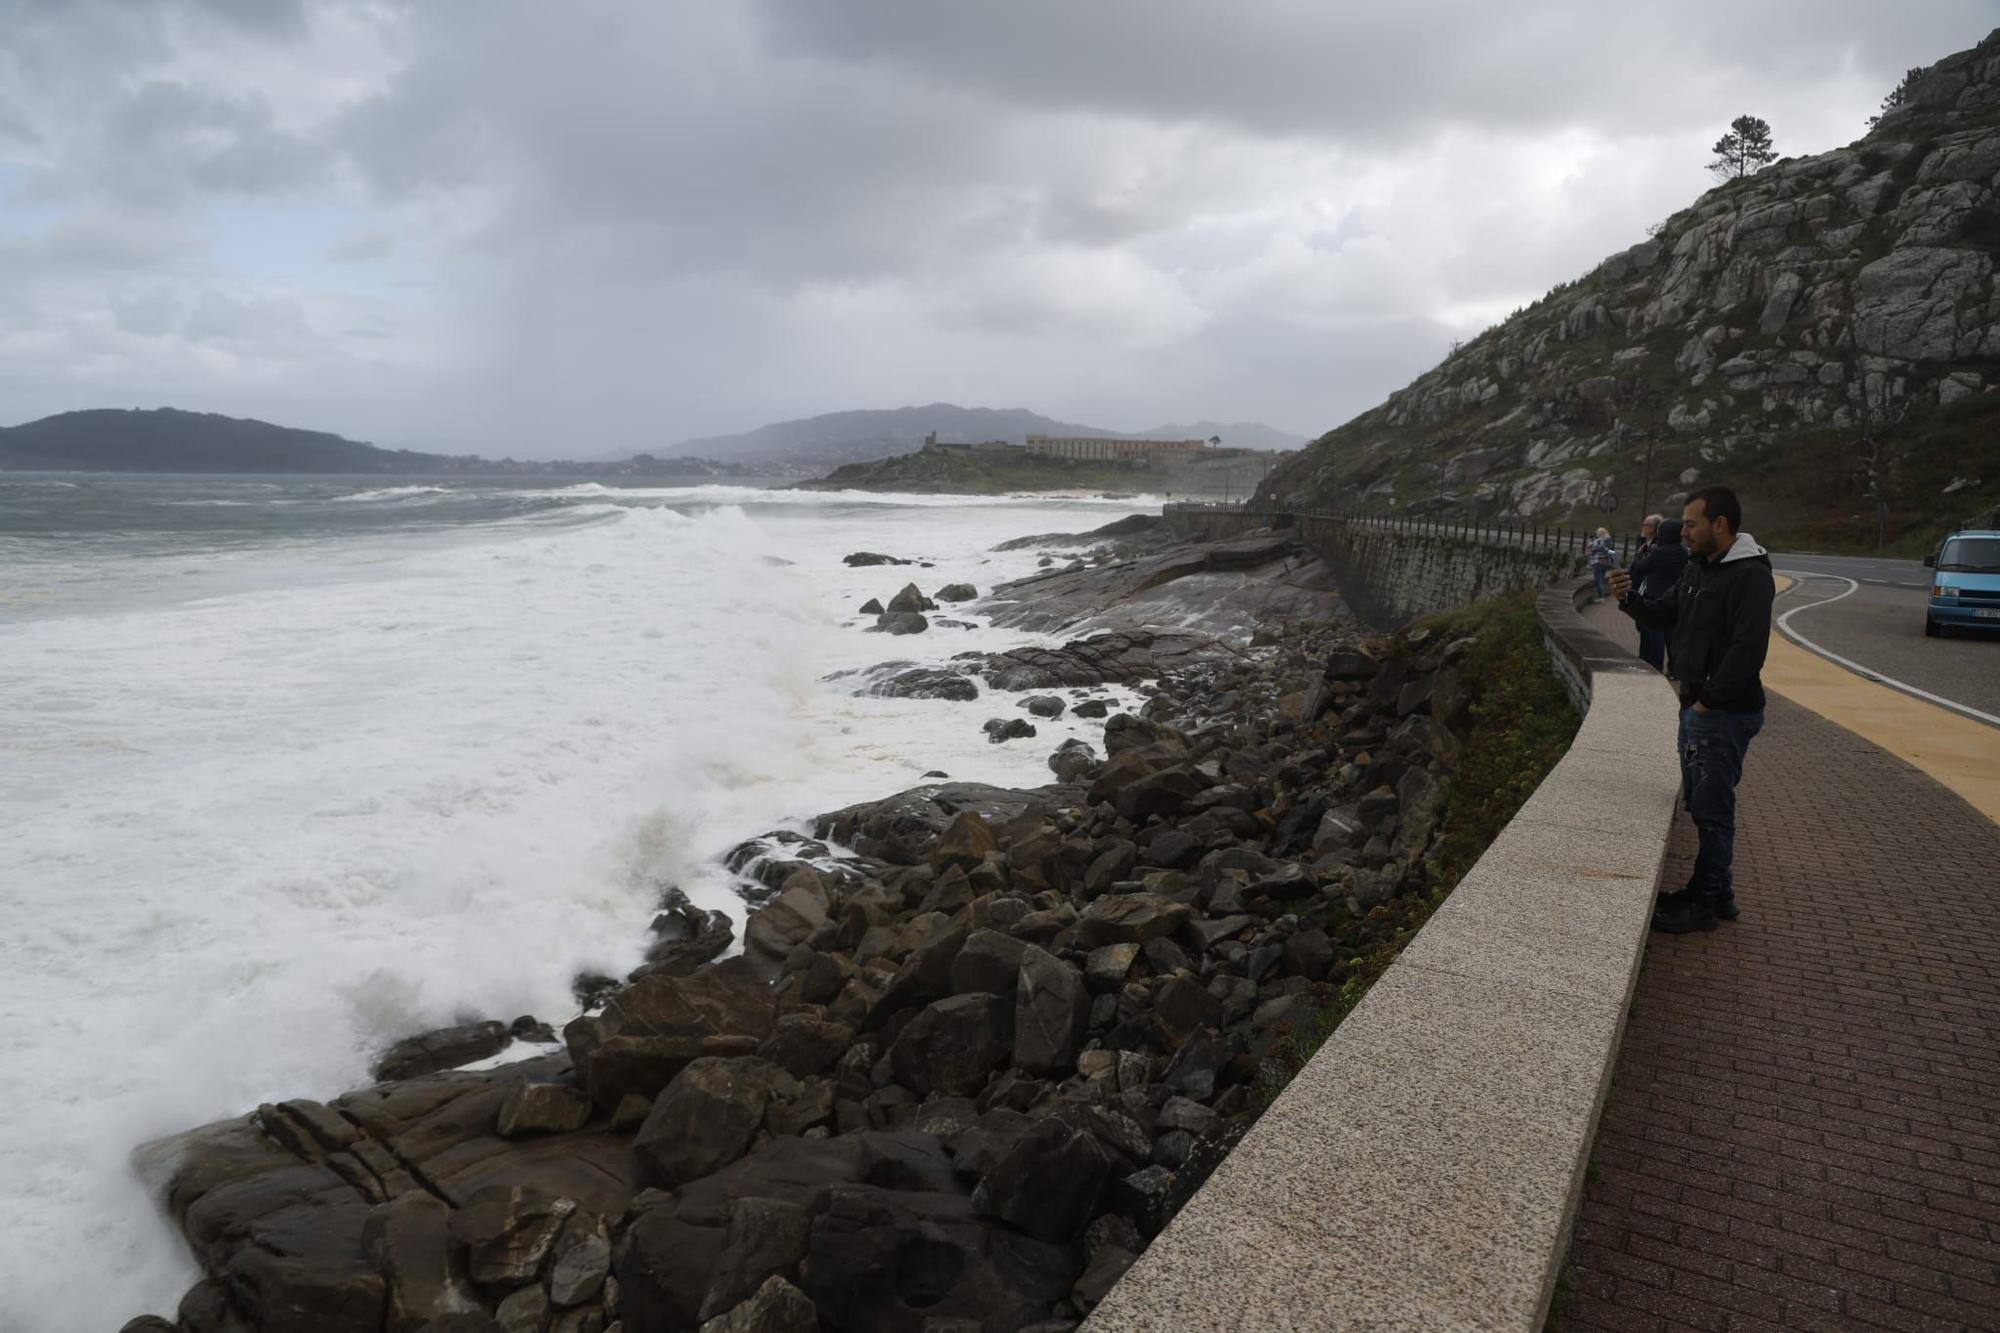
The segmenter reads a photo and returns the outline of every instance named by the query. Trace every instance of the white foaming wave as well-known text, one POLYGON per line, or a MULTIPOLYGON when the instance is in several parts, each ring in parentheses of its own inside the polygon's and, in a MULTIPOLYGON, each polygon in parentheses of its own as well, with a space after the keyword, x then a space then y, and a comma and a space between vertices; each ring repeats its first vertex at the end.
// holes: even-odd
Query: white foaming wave
POLYGON ((1046 780, 1045 754, 1090 724, 1044 724, 1035 743, 988 746, 978 728, 992 704, 855 698, 819 677, 893 656, 1012 646, 1038 637, 998 630, 934 631, 917 644, 861 633, 850 608, 915 576, 987 586, 1034 568, 1033 552, 990 553, 996 540, 1062 525, 1065 510, 968 501, 959 509, 828 511, 775 522, 729 504, 696 513, 603 504, 618 520, 531 532, 468 527, 460 544, 396 553, 334 545, 268 548, 269 583, 196 603, 1 626, 0 805, 19 815, 0 835, 0 877, 11 897, 7 965, 0 969, 0 1056, 22 1093, 0 1104, 0 1327, 111 1327, 143 1309, 169 1310, 191 1275, 181 1246, 123 1163, 130 1146, 285 1096, 327 1097, 364 1080, 367 1056, 392 1038, 467 1015, 567 1017, 576 970, 623 971, 636 962, 659 887, 676 881, 705 907, 740 907, 717 856, 735 841, 802 815, 898 790, 938 767, 962 778, 1033 786, 1046 780), (926 553, 935 569, 847 569, 838 554, 862 547, 926 553))
POLYGON ((332 498, 332 503, 346 503, 404 499, 428 495, 454 494, 453 488, 423 485, 409 485, 362 491, 332 498))

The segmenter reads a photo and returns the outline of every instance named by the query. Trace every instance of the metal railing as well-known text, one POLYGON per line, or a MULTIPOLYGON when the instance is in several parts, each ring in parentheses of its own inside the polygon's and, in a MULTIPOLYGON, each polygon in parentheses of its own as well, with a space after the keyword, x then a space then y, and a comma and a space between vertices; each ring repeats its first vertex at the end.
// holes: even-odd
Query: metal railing
MULTIPOLYGON (((1364 525, 1394 532, 1566 554, 1580 561, 1587 559, 1594 529, 1501 520, 1462 519, 1435 515, 1399 515, 1349 510, 1317 511, 1288 510, 1268 506, 1208 501, 1169 502, 1164 509, 1204 512, 1239 513, 1275 520, 1281 518, 1364 525)), ((1628 564, 1637 544, 1632 537, 1615 537, 1618 566, 1628 564)))

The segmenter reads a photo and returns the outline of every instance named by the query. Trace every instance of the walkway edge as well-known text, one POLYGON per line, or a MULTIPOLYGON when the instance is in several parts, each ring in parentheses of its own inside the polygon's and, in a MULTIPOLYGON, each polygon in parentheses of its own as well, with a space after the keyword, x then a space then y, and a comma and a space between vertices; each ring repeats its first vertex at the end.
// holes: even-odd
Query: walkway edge
POLYGON ((1527 1332, 1541 1328, 1561 1265, 1635 983, 1678 790, 1677 707, 1669 686, 1577 616, 1583 586, 1544 593, 1537 609, 1558 670, 1588 711, 1569 752, 1366 997, 1083 1325, 1091 1333, 1131 1330, 1468 1329, 1527 1332))

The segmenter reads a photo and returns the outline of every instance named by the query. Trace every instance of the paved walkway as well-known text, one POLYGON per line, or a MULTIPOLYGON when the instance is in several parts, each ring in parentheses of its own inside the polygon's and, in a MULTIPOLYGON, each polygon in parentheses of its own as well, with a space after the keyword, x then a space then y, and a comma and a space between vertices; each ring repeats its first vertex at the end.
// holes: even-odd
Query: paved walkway
MULTIPOLYGON (((1708 934, 1651 937, 1593 1157, 1594 1163, 1567 1264, 1562 1330, 2000 1329, 2000 829, 1904 762, 1798 705, 1773 695, 1763 734, 1753 743, 1741 792, 1737 868, 1741 920, 1708 934)), ((1670 847, 1663 883, 1684 883, 1695 842, 1684 820, 1670 847)), ((1591 610, 1617 626, 1628 624, 1608 606, 1591 610)))

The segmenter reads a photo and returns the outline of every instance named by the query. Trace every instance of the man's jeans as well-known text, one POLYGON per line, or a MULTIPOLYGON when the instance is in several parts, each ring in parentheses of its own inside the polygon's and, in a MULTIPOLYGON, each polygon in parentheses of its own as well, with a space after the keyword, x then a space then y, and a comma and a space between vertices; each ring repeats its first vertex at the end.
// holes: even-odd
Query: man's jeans
POLYGON ((1737 786, 1748 746, 1763 724, 1763 710, 1753 712, 1697 711, 1690 707, 1681 709, 1679 741, 1684 803, 1698 830, 1698 852, 1688 888, 1720 904, 1733 898, 1732 870, 1737 786))

